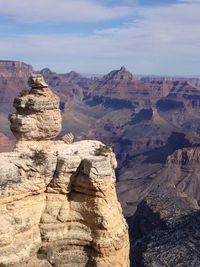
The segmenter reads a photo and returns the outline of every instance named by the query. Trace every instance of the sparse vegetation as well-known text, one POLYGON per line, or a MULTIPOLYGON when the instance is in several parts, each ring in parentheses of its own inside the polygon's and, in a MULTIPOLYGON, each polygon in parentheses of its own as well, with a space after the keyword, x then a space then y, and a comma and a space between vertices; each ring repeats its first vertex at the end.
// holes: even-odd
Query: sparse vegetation
POLYGON ((112 149, 110 145, 111 144, 106 144, 104 145, 100 144, 99 148, 96 148, 94 152, 95 156, 107 156, 108 154, 109 153, 110 153, 112 149))
POLYGON ((25 96, 29 94, 29 90, 28 89, 24 89, 19 93, 19 97, 21 97, 25 96))
POLYGON ((44 165, 47 160, 47 156, 45 152, 42 150, 34 150, 33 155, 31 158, 33 161, 34 165, 39 166, 40 166, 44 165))

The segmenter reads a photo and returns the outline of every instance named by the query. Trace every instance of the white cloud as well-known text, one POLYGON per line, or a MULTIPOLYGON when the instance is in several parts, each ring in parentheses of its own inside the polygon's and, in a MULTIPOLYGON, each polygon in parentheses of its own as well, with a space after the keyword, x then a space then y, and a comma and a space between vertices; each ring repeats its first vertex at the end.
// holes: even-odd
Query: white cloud
POLYGON ((199 1, 191 2, 188 1, 166 7, 141 8, 138 14, 140 18, 138 21, 124 25, 120 28, 98 30, 89 36, 67 35, 38 35, 20 36, 0 39, 0 58, 16 59, 25 61, 34 64, 35 67, 40 68, 48 66, 54 70, 61 71, 68 71, 72 69, 82 72, 95 72, 104 73, 112 69, 125 65, 131 70, 137 73, 172 74, 185 75, 196 74, 200 74, 200 35, 199 31, 200 19, 200 6, 199 1))
POLYGON ((114 19, 121 18, 128 16, 134 12, 129 6, 125 5, 105 5, 102 1, 82 0, 42 0, 38 1, 32 0, 0 0, 0 14, 5 15, 12 16, 16 20, 23 22, 88 22, 105 21, 114 19))

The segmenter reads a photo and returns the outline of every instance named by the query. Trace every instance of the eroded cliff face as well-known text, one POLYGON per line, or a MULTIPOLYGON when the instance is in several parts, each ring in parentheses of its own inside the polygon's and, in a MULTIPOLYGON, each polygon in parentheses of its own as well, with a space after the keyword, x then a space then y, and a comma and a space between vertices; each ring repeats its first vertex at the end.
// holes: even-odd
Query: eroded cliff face
POLYGON ((151 267, 159 266, 174 267, 193 266, 195 267, 200 266, 199 247, 200 247, 199 232, 200 215, 199 208, 195 199, 189 197, 185 194, 178 191, 175 187, 169 186, 161 186, 154 189, 138 206, 135 214, 129 219, 130 231, 133 239, 131 252, 132 266, 151 267))
POLYGON ((40 76, 33 76, 30 84, 32 88, 28 94, 20 97, 15 100, 16 113, 10 116, 11 128, 17 139, 17 144, 13 153, 0 153, 0 264, 7 266, 36 267, 41 266, 76 266, 80 267, 89 266, 105 267, 110 266, 129 267, 129 242, 127 225, 123 217, 121 207, 116 197, 115 182, 116 159, 111 149, 101 155, 96 152, 102 144, 97 141, 83 141, 67 144, 62 141, 52 141, 51 138, 55 137, 60 131, 61 118, 58 106, 58 99, 49 89, 40 76), (43 152, 43 157, 39 158, 43 152))

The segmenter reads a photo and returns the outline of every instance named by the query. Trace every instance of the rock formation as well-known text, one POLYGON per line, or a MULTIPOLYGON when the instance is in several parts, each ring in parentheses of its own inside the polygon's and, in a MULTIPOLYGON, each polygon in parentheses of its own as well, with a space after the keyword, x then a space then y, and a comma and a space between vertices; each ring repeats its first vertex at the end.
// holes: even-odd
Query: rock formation
POLYGON ((66 133, 63 137, 62 135, 62 139, 66 144, 70 144, 73 143, 74 139, 74 135, 70 132, 68 133, 66 133))
POLYGON ((11 128, 17 139, 17 144, 14 152, 0 154, 0 265, 11 267, 39 267, 61 266, 76 267, 111 267, 129 267, 129 243, 127 225, 123 217, 121 207, 117 200, 115 186, 115 175, 116 161, 115 156, 111 150, 104 154, 97 156, 95 152, 103 145, 97 141, 83 141, 67 144, 62 141, 51 141, 61 130, 61 120, 58 97, 52 93, 40 75, 33 75, 29 81, 31 88, 30 92, 15 99, 14 104, 17 112, 10 116, 11 128))
POLYGON ((200 213, 199 208, 195 200, 179 192, 174 187, 168 186, 155 188, 138 206, 137 210, 133 217, 129 219, 130 231, 133 237, 132 248, 132 262, 133 266, 155 267, 158 266, 174 267, 193 266, 195 267, 200 266, 199 247, 200 247, 199 231, 200 213))
POLYGON ((58 97, 49 89, 42 76, 38 74, 31 76, 28 82, 31 87, 30 93, 23 94, 14 100, 14 106, 18 112, 13 114, 9 118, 11 122, 11 129, 17 140, 17 141, 24 140, 49 140, 57 136, 61 129, 61 116, 59 106, 60 101, 58 97))
POLYGON ((155 183, 162 185, 167 184, 172 186, 180 192, 184 193, 191 197, 195 199, 200 203, 200 151, 200 147, 185 148, 176 150, 172 155, 168 156, 165 166, 160 173, 155 179, 153 187, 155 183))
POLYGON ((123 66, 118 70, 116 70, 112 71, 108 74, 103 77, 104 81, 112 80, 113 82, 113 80, 120 81, 132 81, 137 80, 137 77, 136 77, 131 73, 123 66))

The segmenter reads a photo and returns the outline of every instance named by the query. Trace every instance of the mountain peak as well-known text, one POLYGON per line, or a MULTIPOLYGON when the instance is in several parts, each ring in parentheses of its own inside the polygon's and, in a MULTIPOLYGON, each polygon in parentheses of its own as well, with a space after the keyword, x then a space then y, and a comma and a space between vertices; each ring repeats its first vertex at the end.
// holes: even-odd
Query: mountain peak
POLYGON ((109 74, 105 75, 103 79, 106 81, 110 80, 123 81, 127 82, 128 81, 133 81, 137 79, 134 75, 125 68, 125 66, 122 66, 119 70, 115 70, 110 72, 109 74))
POLYGON ((47 67, 45 68, 43 68, 39 73, 42 75, 49 75, 50 73, 50 75, 54 73, 47 67))
POLYGON ((68 73, 62 75, 68 79, 68 80, 72 81, 80 77, 80 74, 75 71, 71 70, 73 71, 71 71, 68 73))
POLYGON ((126 66, 122 66, 120 69, 120 71, 126 71, 128 70, 124 67, 126 66))
POLYGON ((75 77, 80 76, 80 74, 73 70, 69 72, 68 75, 75 77))

